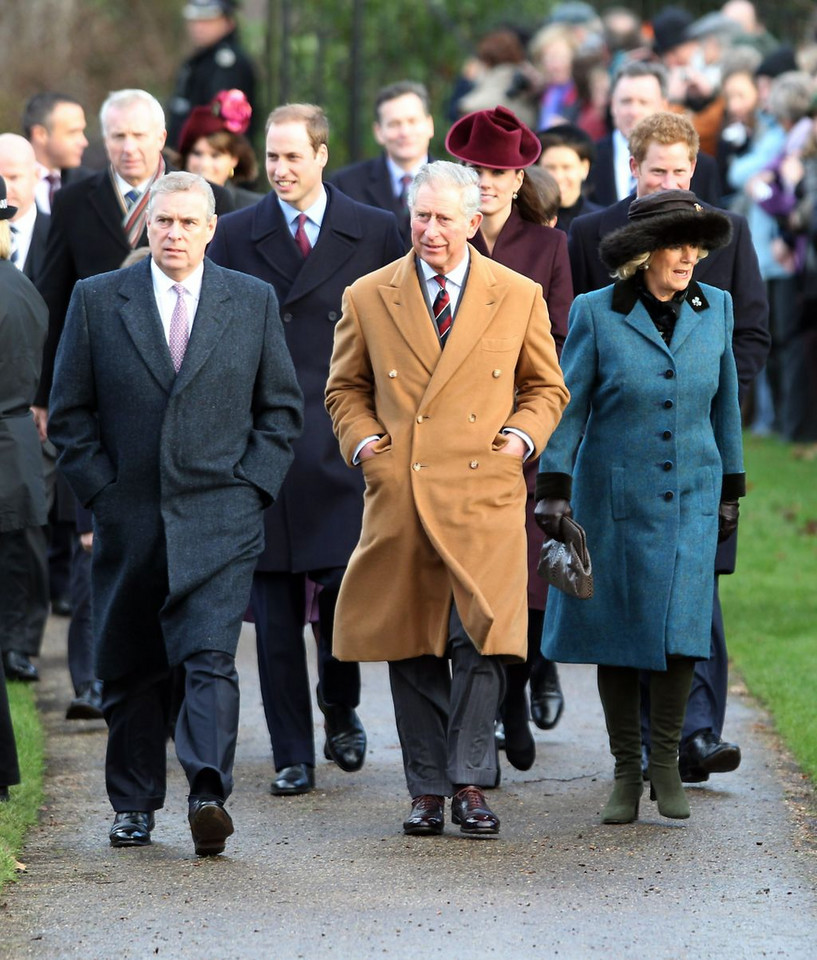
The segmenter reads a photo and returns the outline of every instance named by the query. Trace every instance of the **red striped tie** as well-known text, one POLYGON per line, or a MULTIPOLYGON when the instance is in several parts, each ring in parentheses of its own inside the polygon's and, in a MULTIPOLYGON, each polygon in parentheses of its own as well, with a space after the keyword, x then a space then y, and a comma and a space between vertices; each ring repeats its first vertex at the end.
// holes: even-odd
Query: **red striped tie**
POLYGON ((446 281, 446 276, 436 274, 434 278, 440 286, 440 290, 432 306, 435 321, 438 329, 439 337, 442 346, 444 346, 446 337, 451 327, 452 320, 450 300, 449 294, 445 287, 446 281))

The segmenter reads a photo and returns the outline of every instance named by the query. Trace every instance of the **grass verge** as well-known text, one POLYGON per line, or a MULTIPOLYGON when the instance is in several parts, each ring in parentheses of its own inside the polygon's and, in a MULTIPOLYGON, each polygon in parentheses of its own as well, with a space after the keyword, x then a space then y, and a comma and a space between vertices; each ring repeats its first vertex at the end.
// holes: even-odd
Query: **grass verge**
POLYGON ((7 685, 21 772, 21 783, 10 788, 11 798, 9 803, 0 803, 0 887, 17 876, 17 859, 24 842, 27 831, 37 821, 39 809, 43 801, 44 735, 31 686, 16 682, 7 685))
POLYGON ((817 460, 798 458, 796 449, 775 439, 744 437, 748 496, 742 500, 737 575, 721 578, 721 592, 729 654, 751 692, 769 709, 779 733, 813 783, 817 782, 817 712, 814 705, 814 679, 817 675, 817 460))

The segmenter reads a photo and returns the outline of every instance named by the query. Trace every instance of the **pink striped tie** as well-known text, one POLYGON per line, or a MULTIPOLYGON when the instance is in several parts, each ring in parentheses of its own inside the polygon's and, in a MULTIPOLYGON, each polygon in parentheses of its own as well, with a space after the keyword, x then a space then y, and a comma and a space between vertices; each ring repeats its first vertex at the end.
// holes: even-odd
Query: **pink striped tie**
POLYGON ((174 283, 173 288, 177 295, 177 301, 171 317, 169 335, 169 350, 174 367, 177 373, 181 366, 186 350, 189 338, 189 323, 187 307, 184 297, 185 289, 181 283, 174 283))

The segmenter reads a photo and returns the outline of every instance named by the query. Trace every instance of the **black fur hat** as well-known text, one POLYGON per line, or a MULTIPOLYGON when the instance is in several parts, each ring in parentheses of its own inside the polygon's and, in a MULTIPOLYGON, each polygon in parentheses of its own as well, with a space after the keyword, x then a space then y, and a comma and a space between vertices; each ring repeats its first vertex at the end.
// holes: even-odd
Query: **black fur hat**
POLYGON ((686 190, 664 190, 632 201, 628 213, 629 223, 602 239, 599 249, 600 258, 611 273, 635 258, 656 250, 684 244, 691 244, 710 251, 726 246, 731 238, 731 222, 725 214, 701 205, 693 192, 686 190))

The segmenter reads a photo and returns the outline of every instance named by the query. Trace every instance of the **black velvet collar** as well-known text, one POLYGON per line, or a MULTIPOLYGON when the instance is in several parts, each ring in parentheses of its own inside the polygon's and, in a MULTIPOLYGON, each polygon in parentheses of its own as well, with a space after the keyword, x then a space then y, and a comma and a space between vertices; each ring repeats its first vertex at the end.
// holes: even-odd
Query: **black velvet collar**
MULTIPOLYGON (((611 307, 614 311, 625 315, 630 313, 635 306, 640 297, 640 279, 637 274, 628 279, 615 282, 613 290, 611 307)), ((685 299, 696 313, 708 309, 709 304, 698 283, 693 278, 685 291, 685 299)))

